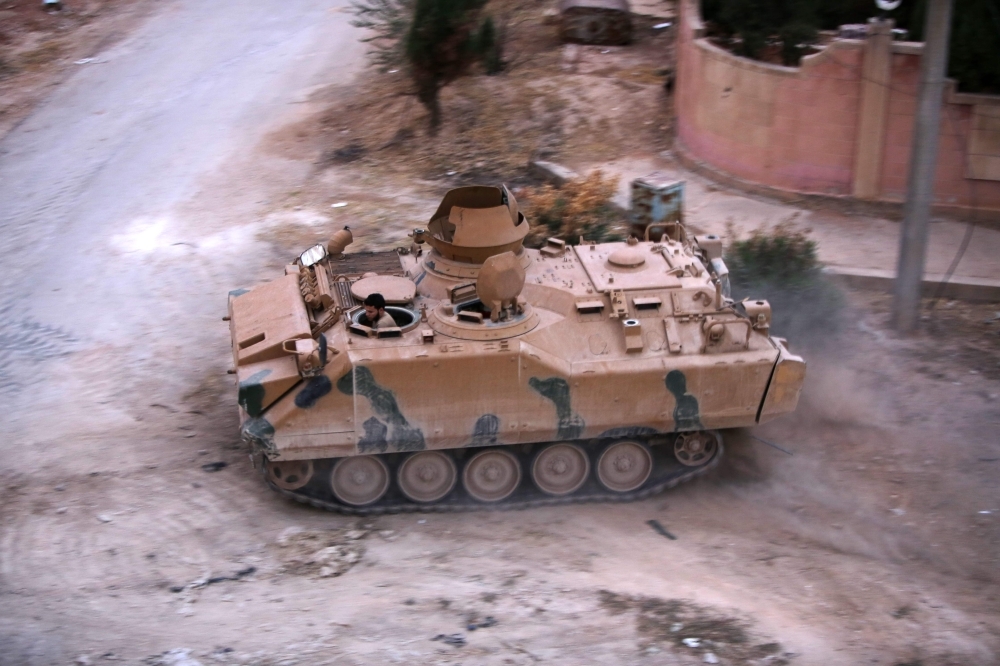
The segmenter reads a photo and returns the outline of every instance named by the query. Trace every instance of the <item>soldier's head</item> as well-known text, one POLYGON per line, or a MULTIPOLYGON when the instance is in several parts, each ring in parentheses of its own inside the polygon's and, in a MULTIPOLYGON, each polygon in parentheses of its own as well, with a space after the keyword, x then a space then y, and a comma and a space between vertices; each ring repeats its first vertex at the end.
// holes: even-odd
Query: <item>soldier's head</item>
POLYGON ((364 307, 366 315, 370 321, 375 321, 384 313, 385 303, 384 297, 378 293, 372 293, 364 300, 364 307))

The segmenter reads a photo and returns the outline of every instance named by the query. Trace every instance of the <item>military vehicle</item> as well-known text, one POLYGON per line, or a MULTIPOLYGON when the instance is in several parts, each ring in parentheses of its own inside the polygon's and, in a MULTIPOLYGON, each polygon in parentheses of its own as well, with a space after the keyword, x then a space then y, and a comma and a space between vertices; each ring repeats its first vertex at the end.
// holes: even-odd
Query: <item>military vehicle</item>
POLYGON ((553 237, 538 251, 522 246, 530 226, 507 187, 476 187, 450 190, 426 226, 412 231, 410 246, 392 252, 344 254, 353 234, 345 227, 326 244, 309 248, 275 280, 229 294, 229 320, 243 436, 271 487, 285 495, 329 510, 358 513, 534 506, 576 501, 635 500, 699 475, 716 465, 723 451, 721 430, 755 425, 795 410, 806 367, 782 339, 769 335, 771 312, 766 300, 732 301, 719 237, 689 235, 682 222, 663 223, 623 242, 594 243, 581 238, 575 246, 553 237), (371 293, 381 293, 396 327, 372 328, 360 304, 371 293))

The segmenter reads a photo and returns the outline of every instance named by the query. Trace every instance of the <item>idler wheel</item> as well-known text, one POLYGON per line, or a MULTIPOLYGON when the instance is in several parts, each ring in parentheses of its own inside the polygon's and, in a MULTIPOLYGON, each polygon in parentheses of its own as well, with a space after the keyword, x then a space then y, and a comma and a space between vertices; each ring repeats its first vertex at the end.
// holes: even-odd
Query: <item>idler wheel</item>
POLYGON ((535 458, 532 465, 532 478, 537 487, 548 495, 557 496, 567 495, 579 489, 587 479, 590 469, 589 458, 580 447, 567 443, 557 443, 544 448, 535 458))
POLYGON ((354 456, 340 459, 333 468, 330 479, 332 492, 341 502, 355 506, 363 506, 371 504, 380 499, 388 489, 390 480, 388 468, 382 460, 375 456, 354 456))
POLYGON ((314 465, 312 460, 298 460, 294 461, 266 461, 266 467, 268 479, 279 488, 286 490, 297 490, 308 484, 314 473, 314 465))
POLYGON ((482 502, 496 502, 504 499, 512 494, 519 484, 521 477, 520 463, 514 455, 502 449, 490 449, 476 454, 468 461, 463 472, 463 485, 471 497, 482 502))
POLYGON ((694 467, 700 466, 710 461, 717 451, 722 436, 717 431, 698 431, 679 434, 674 443, 674 454, 678 461, 685 466, 694 467))
POLYGON ((438 451, 423 451, 407 457, 398 470, 397 481, 400 489, 406 497, 415 502, 427 503, 443 499, 454 487, 457 480, 457 468, 451 457, 438 451))
POLYGON ((606 489, 616 492, 629 492, 642 486, 650 476, 653 466, 652 456, 648 448, 639 443, 632 441, 622 441, 610 445, 601 454, 597 464, 598 479, 606 489))

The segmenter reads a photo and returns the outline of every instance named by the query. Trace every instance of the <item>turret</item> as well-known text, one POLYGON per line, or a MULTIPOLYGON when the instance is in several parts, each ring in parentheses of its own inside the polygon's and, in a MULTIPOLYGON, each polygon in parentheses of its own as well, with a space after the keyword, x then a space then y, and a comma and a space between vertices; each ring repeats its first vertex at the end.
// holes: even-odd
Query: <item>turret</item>
POLYGON ((447 193, 425 229, 414 229, 414 241, 418 244, 426 243, 442 258, 460 263, 480 265, 492 256, 508 252, 520 254, 523 249, 523 241, 529 230, 529 225, 518 209, 516 200, 506 187, 471 186, 454 189, 447 193))

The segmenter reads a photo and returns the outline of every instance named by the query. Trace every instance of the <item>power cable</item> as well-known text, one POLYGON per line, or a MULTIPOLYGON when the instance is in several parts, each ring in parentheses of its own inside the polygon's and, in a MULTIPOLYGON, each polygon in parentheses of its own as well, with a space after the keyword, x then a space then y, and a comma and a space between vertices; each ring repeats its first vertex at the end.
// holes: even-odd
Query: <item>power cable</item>
POLYGON ((955 136, 964 139, 963 146, 963 156, 965 164, 969 190, 969 219, 963 239, 956 254, 943 278, 939 283, 929 306, 930 311, 934 310, 946 287, 962 259, 971 241, 972 236, 977 225, 976 215, 978 211, 976 183, 974 179, 968 177, 970 164, 970 156, 968 150, 968 135, 963 135, 958 124, 953 116, 953 109, 946 109, 948 121, 955 132, 955 136))
MULTIPOLYGON (((944 276, 938 284, 929 307, 933 311, 969 246, 976 227, 978 223, 976 216, 978 212, 978 199, 975 179, 966 177, 969 193, 968 220, 965 232, 956 254, 944 276)), ((889 91, 912 98, 916 98, 917 94, 865 76, 861 65, 844 62, 827 50, 824 56, 841 67, 858 75, 860 80, 869 82, 885 88, 889 91)), ((968 149, 968 134, 961 131, 960 126, 953 116, 955 110, 946 106, 948 122, 952 131, 944 134, 953 138, 960 149, 966 169, 966 174, 969 174, 970 156, 968 149)), ((831 77, 816 77, 820 78, 833 78, 831 77)))

